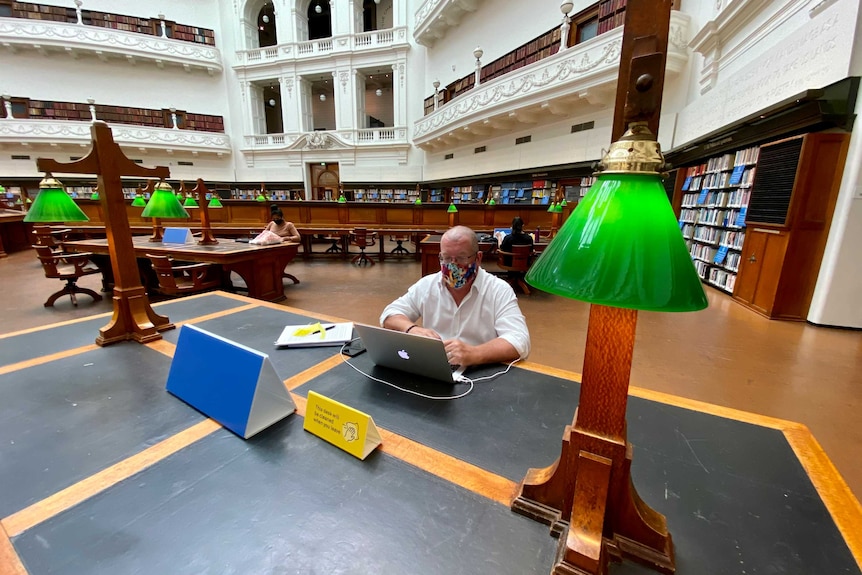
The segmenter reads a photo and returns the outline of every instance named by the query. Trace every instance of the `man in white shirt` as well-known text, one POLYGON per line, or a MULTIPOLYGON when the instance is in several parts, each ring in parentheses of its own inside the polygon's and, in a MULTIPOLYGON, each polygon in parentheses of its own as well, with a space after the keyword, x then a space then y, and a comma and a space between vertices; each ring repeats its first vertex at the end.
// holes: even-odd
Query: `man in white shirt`
POLYGON ((472 230, 464 226, 457 226, 450 229, 442 236, 440 253, 441 271, 424 277, 411 286, 405 294, 387 306, 381 314, 380 323, 384 328, 443 339, 450 364, 465 367, 487 363, 506 362, 526 358, 530 350, 530 339, 524 316, 519 308, 516 295, 508 283, 481 268, 482 253, 478 247, 478 239, 472 230), (415 323, 421 316, 424 325, 420 326, 415 323))

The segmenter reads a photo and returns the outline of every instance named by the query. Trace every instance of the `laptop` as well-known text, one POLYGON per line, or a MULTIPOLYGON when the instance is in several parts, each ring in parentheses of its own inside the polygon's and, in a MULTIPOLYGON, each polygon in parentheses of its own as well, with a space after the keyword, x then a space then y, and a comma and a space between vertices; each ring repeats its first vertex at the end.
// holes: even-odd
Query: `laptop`
POLYGON ((355 323, 354 327, 373 362, 377 365, 410 373, 448 383, 461 381, 464 368, 452 366, 448 362, 443 342, 437 339, 363 324, 355 323))

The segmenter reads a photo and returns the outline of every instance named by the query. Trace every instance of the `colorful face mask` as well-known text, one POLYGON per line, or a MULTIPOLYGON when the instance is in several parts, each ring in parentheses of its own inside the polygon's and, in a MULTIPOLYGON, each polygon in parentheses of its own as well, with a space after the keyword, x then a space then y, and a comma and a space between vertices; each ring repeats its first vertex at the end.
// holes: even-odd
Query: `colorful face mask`
POLYGON ((467 267, 461 266, 454 262, 441 263, 441 270, 444 283, 452 288, 457 289, 465 286, 469 280, 477 274, 478 266, 478 262, 475 261, 467 267))

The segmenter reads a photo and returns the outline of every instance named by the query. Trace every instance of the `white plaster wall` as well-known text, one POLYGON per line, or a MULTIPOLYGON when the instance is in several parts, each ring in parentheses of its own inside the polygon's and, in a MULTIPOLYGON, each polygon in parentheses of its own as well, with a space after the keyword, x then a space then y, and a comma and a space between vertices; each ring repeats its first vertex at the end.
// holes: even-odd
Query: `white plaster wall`
MULTIPOLYGON (((859 298, 862 293, 862 260, 859 248, 862 244, 862 124, 859 119, 862 112, 862 99, 857 96, 856 117, 844 172, 818 280, 807 319, 815 324, 862 328, 862 305, 859 298)), ((858 15, 852 45, 853 56, 850 67, 850 75, 862 76, 862 24, 858 15)))
POLYGON ((851 53, 849 41, 854 37, 859 8, 858 0, 838 0, 812 18, 805 12, 806 19, 793 18, 786 21, 784 29, 774 32, 785 37, 770 48, 761 52, 758 59, 734 73, 720 73, 715 87, 702 96, 697 96, 699 91, 692 91, 692 100, 680 113, 674 147, 680 146, 810 88, 822 87, 848 77, 851 53))

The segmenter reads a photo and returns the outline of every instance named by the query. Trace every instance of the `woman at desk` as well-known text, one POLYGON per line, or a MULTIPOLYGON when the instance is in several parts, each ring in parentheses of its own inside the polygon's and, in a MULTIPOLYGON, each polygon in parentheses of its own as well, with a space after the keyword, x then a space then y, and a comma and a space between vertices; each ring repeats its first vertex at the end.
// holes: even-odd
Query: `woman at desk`
POLYGON ((283 213, 280 208, 276 208, 271 211, 271 220, 266 226, 265 231, 270 231, 282 237, 283 241, 290 241, 299 243, 301 240, 301 235, 295 227, 293 223, 284 220, 283 213))
MULTIPOLYGON (((533 245, 534 241, 532 235, 523 232, 523 220, 516 216, 512 222, 512 231, 503 238, 499 249, 504 252, 511 252, 512 245, 533 245)), ((504 265, 512 265, 511 256, 504 256, 504 265)))

